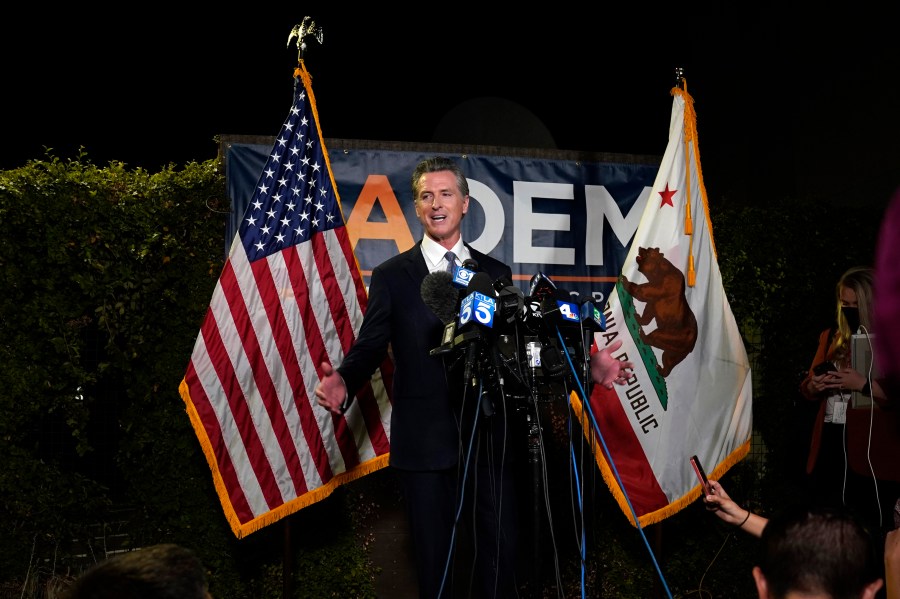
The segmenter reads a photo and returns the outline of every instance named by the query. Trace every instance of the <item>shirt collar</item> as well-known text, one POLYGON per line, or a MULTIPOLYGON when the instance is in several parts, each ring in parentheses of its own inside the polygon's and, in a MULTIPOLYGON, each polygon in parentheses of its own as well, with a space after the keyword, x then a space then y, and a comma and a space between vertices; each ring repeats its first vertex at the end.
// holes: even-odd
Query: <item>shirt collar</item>
MULTIPOLYGON (((429 237, 423 236, 421 245, 421 249, 430 273, 431 272, 440 269, 447 249, 429 237)), ((471 258, 470 252, 463 242, 461 237, 451 250, 456 254, 460 263, 471 258)))

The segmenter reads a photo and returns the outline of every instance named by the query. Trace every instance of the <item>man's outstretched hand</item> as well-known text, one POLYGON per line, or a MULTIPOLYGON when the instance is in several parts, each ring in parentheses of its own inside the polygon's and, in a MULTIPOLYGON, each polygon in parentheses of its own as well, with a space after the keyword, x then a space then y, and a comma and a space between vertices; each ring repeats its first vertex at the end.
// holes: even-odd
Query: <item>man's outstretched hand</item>
POLYGON ((599 350, 591 356, 591 375, 595 383, 603 385, 606 389, 612 389, 614 383, 621 385, 625 384, 630 376, 633 366, 632 362, 615 359, 612 354, 621 346, 622 340, 614 341, 610 346, 599 350))
POLYGON ((335 371, 331 364, 327 362, 322 362, 320 366, 323 375, 315 390, 315 394, 318 404, 336 415, 341 415, 346 411, 347 389, 345 382, 339 373, 335 371))

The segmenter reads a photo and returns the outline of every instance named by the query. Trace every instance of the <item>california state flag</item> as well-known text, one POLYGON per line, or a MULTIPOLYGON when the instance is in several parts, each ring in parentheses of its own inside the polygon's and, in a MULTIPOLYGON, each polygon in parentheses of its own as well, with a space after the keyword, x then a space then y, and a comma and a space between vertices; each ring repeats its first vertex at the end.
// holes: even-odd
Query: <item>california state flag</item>
POLYGON ((624 342, 614 356, 634 362, 634 374, 627 384, 610 390, 596 384, 586 410, 574 397, 573 403, 605 480, 628 519, 643 526, 666 519, 699 497, 701 490, 689 460, 696 454, 711 478, 718 478, 749 452, 752 423, 752 392, 749 360, 722 285, 700 164, 694 106, 686 89, 674 87, 668 146, 619 278, 606 307, 607 330, 594 338, 601 349, 620 339, 624 342))

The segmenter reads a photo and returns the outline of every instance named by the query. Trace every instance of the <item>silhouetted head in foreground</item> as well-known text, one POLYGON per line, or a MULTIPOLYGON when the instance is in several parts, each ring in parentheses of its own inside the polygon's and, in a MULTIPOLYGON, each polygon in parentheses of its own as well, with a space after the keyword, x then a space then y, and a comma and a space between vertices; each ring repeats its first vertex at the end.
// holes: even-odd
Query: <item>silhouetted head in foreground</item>
POLYGON ((207 578, 202 563, 191 550, 174 544, 161 544, 117 555, 97 564, 80 576, 70 590, 67 599, 209 599, 207 578))
POLYGON ((869 599, 874 597, 883 584, 881 577, 881 559, 876 540, 860 521, 847 511, 834 509, 793 507, 769 521, 762 534, 759 558, 753 572, 760 599, 790 599, 794 597, 832 599, 869 599))

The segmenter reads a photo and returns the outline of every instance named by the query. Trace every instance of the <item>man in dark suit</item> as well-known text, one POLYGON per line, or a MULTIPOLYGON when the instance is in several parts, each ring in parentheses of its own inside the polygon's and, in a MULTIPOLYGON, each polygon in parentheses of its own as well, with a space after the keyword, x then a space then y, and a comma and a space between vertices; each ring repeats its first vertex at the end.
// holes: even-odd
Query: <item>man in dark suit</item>
MULTIPOLYGON (((457 514, 471 514, 476 556, 476 589, 462 588, 462 597, 515 597, 516 515, 512 460, 526 448, 513 445, 512 406, 494 405, 484 412, 479 408, 477 391, 468 387, 454 354, 431 356, 429 352, 440 345, 444 324, 423 301, 420 288, 426 275, 473 259, 492 281, 511 276, 511 267, 463 243, 459 226, 469 208, 468 181, 458 165, 448 158, 436 157, 421 161, 412 173, 411 182, 416 214, 424 228, 424 238, 411 248, 374 268, 370 281, 367 310, 356 341, 336 371, 327 363, 321 364, 324 375, 316 389, 318 403, 335 414, 343 414, 356 391, 368 381, 391 347, 395 367, 393 379, 390 464, 399 477, 407 505, 421 599, 449 598, 457 514)), ((624 380, 617 361, 610 359, 600 375, 604 382, 624 380)))

